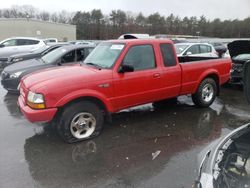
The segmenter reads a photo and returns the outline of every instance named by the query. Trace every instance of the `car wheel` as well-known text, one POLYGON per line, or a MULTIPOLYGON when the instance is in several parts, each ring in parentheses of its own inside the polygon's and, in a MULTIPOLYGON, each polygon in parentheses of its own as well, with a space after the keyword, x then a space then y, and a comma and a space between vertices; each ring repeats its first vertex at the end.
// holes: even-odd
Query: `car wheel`
POLYGON ((103 112, 97 105, 93 103, 88 101, 83 101, 85 102, 78 102, 74 104, 72 104, 64 109, 61 115, 61 117, 58 124, 57 125, 57 129, 59 133, 59 134, 63 139, 65 141, 68 143, 72 143, 80 141, 85 140, 98 136, 102 130, 104 117, 103 116, 103 112))
POLYGON ((198 88, 196 93, 192 95, 192 99, 195 105, 199 107, 207 107, 211 105, 214 101, 216 97, 217 93, 218 90, 217 85, 214 79, 210 78, 205 78, 200 84, 198 88))

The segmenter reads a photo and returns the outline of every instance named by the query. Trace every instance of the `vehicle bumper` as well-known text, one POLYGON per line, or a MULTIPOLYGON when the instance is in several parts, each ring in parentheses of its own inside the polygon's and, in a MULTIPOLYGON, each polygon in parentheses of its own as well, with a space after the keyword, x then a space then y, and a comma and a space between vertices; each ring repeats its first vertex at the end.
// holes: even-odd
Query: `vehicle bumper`
POLYGON ((17 92, 18 94, 18 89, 17 89, 19 82, 19 80, 17 79, 2 79, 1 82, 2 86, 7 90, 13 92, 17 92))
POLYGON ((55 115, 57 111, 57 108, 52 108, 39 110, 35 110, 26 105, 22 97, 23 96, 19 96, 18 101, 18 106, 19 106, 22 113, 30 122, 50 122, 53 118, 55 115))

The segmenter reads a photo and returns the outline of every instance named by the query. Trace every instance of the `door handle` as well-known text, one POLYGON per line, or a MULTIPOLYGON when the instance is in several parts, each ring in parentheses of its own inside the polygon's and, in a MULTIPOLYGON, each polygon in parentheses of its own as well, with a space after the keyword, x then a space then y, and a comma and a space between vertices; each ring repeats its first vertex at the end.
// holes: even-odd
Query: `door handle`
POLYGON ((160 73, 155 73, 154 75, 153 73, 153 78, 160 78, 160 73))

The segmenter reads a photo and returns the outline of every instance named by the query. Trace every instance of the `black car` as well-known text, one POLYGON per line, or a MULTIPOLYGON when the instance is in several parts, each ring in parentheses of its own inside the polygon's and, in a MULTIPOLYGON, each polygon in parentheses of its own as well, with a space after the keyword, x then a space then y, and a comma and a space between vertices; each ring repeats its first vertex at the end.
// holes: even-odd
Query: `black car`
POLYGON ((250 61, 250 41, 246 40, 238 40, 240 41, 235 41, 228 44, 228 48, 230 55, 232 59, 232 64, 233 62, 231 73, 231 78, 230 82, 233 83, 238 84, 242 84, 243 80, 243 72, 244 66, 246 62, 250 61))
POLYGON ((1 83, 6 90, 10 92, 17 93, 18 93, 18 86, 21 79, 24 76, 35 71, 47 68, 59 66, 64 65, 68 65, 83 61, 87 56, 94 48, 93 46, 85 45, 67 45, 56 49, 40 58, 27 60, 14 64, 8 66, 3 70, 1 83))
POLYGON ((56 49, 65 45, 67 45, 70 43, 58 43, 54 44, 50 44, 42 47, 32 52, 27 53, 23 53, 11 55, 9 58, 6 59, 5 57, 5 62, 3 63, 3 67, 5 67, 14 63, 18 63, 17 62, 26 60, 30 59, 39 58, 56 49))

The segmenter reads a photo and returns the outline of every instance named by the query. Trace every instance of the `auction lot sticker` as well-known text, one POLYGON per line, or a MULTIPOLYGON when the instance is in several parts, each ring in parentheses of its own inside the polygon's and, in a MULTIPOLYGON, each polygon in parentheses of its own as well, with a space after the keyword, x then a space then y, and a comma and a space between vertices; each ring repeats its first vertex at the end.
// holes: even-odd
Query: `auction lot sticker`
POLYGON ((115 44, 111 45, 110 49, 115 50, 122 50, 124 46, 125 45, 119 44, 115 44))

